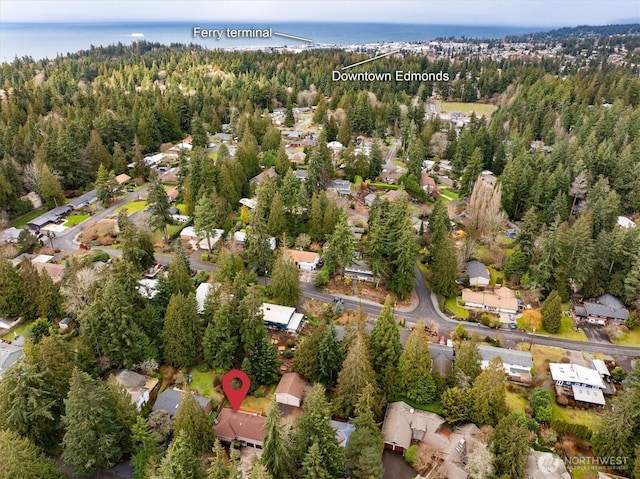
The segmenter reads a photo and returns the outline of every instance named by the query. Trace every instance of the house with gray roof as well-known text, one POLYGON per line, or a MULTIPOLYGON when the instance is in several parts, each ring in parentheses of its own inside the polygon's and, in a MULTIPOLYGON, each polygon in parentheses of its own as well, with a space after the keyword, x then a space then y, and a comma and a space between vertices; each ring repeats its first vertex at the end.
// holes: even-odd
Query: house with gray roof
POLYGON ((478 347, 481 357, 481 366, 484 370, 493 358, 500 356, 503 363, 504 370, 508 377, 523 381, 527 381, 531 378, 530 371, 533 366, 533 362, 531 353, 527 351, 521 351, 490 346, 481 344, 478 347))
POLYGON ((14 344, 0 342, 0 379, 2 378, 3 374, 8 368, 14 364, 24 356, 23 348, 14 344))
POLYGON ((469 282, 470 286, 475 287, 485 287, 489 285, 490 281, 490 273, 487 267, 482 263, 478 261, 471 261, 467 263, 467 273, 469 277, 469 282))
POLYGON ((617 298, 609 294, 601 295, 596 301, 585 301, 582 306, 577 306, 573 308, 576 316, 592 324, 604 325, 613 320, 620 321, 625 321, 629 316, 629 311, 625 308, 623 303, 617 298))
POLYGON ((328 191, 333 191, 340 195, 346 196, 351 195, 351 183, 347 180, 333 180, 327 184, 326 189, 328 191))
POLYGON ((432 363, 432 372, 438 372, 443 377, 445 377, 453 371, 454 357, 454 348, 449 346, 432 343, 428 343, 428 347, 432 363))
MULTIPOLYGON (((183 393, 181 390, 169 388, 159 394, 152 408, 153 411, 164 410, 172 417, 176 414, 183 393)), ((205 397, 195 394, 192 395, 208 415, 212 409, 212 403, 211 398, 205 397)))

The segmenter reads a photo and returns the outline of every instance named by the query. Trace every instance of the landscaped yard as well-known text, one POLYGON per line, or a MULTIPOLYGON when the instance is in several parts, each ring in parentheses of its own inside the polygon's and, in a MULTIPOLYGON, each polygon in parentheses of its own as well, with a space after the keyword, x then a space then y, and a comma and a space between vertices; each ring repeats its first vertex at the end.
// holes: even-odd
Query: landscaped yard
POLYGON ((497 108, 496 106, 487 104, 475 103, 449 102, 439 102, 441 112, 457 112, 470 114, 474 112, 478 115, 489 115, 493 113, 497 108))
POLYGON ((26 331, 31 324, 33 322, 29 321, 26 321, 13 330, 5 335, 4 335, 2 339, 7 340, 13 340, 16 336, 20 336, 24 335, 26 331))
MULTIPOLYGON (((586 335, 583 330, 575 331, 574 328, 573 318, 564 316, 561 319, 561 323, 559 332, 555 334, 550 334, 543 330, 536 331, 538 333, 554 337, 577 341, 588 341, 586 335)), ((527 328, 522 318, 517 318, 517 324, 518 328, 532 332, 531 328, 527 328)))
POLYGON ((215 375, 221 373, 221 371, 211 370, 204 372, 198 371, 198 366, 192 368, 187 374, 192 375, 192 381, 189 385, 190 388, 197 390, 200 395, 212 398, 217 405, 224 399, 221 393, 214 389, 213 382, 215 375))
POLYGON ((559 406, 554 400, 552 407, 552 419, 560 419, 570 423, 582 424, 590 428, 591 430, 596 431, 600 428, 602 418, 591 410, 585 410, 559 406))
POLYGON ((86 220, 91 216, 87 214, 85 215, 74 215, 67 217, 67 219, 63 226, 68 227, 74 226, 81 223, 86 220))
POLYGON ((515 392, 506 391, 506 403, 510 410, 516 412, 525 412, 527 404, 527 399, 520 394, 515 392))
POLYGON ((11 222, 11 226, 17 228, 21 228, 27 226, 28 222, 36 218, 44 213, 44 209, 40 209, 36 210, 33 210, 15 219, 11 222))
POLYGON ((469 315, 469 311, 465 309, 457 304, 457 297, 451 297, 446 299, 445 303, 445 307, 458 318, 464 319, 468 319, 469 315))
MULTIPOLYGON (((176 224, 167 226, 167 234, 169 238, 175 233, 184 228, 185 224, 176 224)), ((151 240, 154 244, 164 239, 162 231, 159 230, 152 232, 151 240)))
POLYGON ((141 211, 145 208, 147 203, 146 200, 133 200, 126 203, 118 208, 114 211, 114 215, 117 215, 121 211, 126 209, 129 215, 136 212, 141 211))
POLYGON ((440 188, 440 191, 441 195, 451 200, 459 200, 459 196, 457 193, 453 192, 452 191, 445 188, 440 188))
POLYGON ((613 341, 616 345, 625 346, 633 346, 637 347, 640 346, 640 327, 636 327, 636 328, 632 330, 621 339, 613 341))
MULTIPOLYGON (((531 352, 533 357, 534 369, 531 374, 542 373, 548 369, 547 366, 548 362, 559 362, 565 355, 564 349, 555 347, 539 345, 535 344, 535 337, 534 342, 531 352)), ((522 351, 529 351, 530 343, 518 343, 518 349, 522 351)))
POLYGON ((503 285, 505 284, 504 273, 502 272, 497 271, 494 267, 489 267, 490 277, 490 285, 494 285, 498 284, 503 285))
POLYGON ((252 395, 247 395, 242 403, 241 408, 243 410, 259 413, 266 416, 269 412, 272 396, 275 392, 276 385, 270 386, 260 386, 258 389, 262 395, 259 399, 252 395))

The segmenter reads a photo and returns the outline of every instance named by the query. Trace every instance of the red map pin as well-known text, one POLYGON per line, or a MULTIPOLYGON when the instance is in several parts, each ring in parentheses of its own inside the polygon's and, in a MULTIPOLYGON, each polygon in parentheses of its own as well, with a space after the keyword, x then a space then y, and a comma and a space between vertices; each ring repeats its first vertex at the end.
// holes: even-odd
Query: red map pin
POLYGON ((222 387, 230 403, 233 410, 237 411, 240 407, 248 392, 250 387, 250 380, 246 373, 237 369, 232 369, 225 374, 222 379, 222 387), (241 381, 241 387, 238 389, 234 389, 231 384, 234 379, 237 379, 241 381))

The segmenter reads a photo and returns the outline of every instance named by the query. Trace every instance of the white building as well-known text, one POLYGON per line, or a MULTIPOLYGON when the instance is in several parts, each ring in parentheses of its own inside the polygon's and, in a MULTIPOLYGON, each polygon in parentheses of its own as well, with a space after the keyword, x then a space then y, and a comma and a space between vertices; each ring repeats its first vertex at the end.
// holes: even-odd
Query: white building
POLYGON ((601 406, 605 405, 605 400, 603 392, 606 388, 601 376, 597 370, 575 364, 557 363, 550 363, 549 366, 552 378, 556 386, 562 387, 567 391, 571 391, 575 400, 601 406))
POLYGON ((160 381, 156 378, 150 378, 132 371, 124 369, 114 374, 115 380, 125 388, 131 397, 131 400, 140 412, 145 403, 149 402, 151 390, 152 392, 160 381))
POLYGON ((285 252, 286 256, 295 262, 296 266, 301 270, 307 271, 311 271, 315 270, 317 266, 320 259, 318 253, 296 250, 287 249, 285 252))
POLYGON ((630 219, 624 216, 618 216, 617 219, 617 225, 622 228, 634 228, 636 227, 636 223, 630 219))
POLYGON ((301 407, 302 401, 307 384, 307 381, 297 373, 290 372, 283 374, 275 392, 276 401, 279 403, 296 407, 301 407))
POLYGON ((481 344, 478 347, 481 357, 481 368, 485 369, 493 358, 499 355, 502 360, 504 371, 508 376, 515 377, 525 380, 530 379, 530 373, 533 366, 532 356, 530 352, 526 351, 521 351, 495 347, 481 344))
POLYGON ((267 327, 276 329, 285 330, 292 333, 296 333, 300 330, 304 317, 302 313, 297 313, 296 308, 268 303, 263 303, 261 307, 264 322, 267 327))

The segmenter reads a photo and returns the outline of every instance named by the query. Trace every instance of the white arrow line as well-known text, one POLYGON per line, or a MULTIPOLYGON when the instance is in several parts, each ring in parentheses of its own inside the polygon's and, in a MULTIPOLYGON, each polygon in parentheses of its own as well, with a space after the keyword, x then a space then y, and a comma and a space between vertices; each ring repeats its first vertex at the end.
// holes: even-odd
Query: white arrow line
POLYGON ((342 67, 342 70, 348 69, 356 66, 376 60, 393 54, 397 53, 401 51, 401 49, 398 49, 393 51, 373 57, 369 59, 365 60, 346 66, 342 67))
POLYGON ((296 36, 288 34, 277 32, 273 32, 273 35, 278 36, 284 37, 311 43, 313 42, 313 40, 308 38, 296 36))

